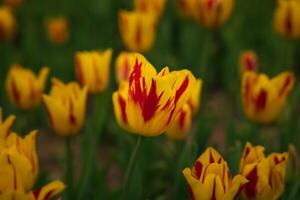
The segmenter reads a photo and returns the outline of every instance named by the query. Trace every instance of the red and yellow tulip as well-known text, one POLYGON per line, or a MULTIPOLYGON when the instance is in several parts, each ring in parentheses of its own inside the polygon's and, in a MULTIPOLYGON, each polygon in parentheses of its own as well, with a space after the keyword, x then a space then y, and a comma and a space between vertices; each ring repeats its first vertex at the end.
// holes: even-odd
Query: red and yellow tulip
POLYGON ((134 0, 134 4, 135 10, 137 10, 146 13, 154 13, 157 17, 158 19, 162 14, 165 7, 166 1, 167 0, 134 0))
POLYGON ((287 102, 287 98, 294 85, 294 75, 290 72, 286 72, 282 73, 271 79, 267 75, 263 74, 259 74, 254 72, 245 72, 242 79, 241 92, 242 96, 242 100, 245 114, 249 119, 259 123, 269 123, 275 120, 280 113, 287 102))
POLYGON ((240 175, 232 176, 226 161, 221 157, 217 151, 212 148, 208 148, 197 160, 192 168, 184 168, 183 173, 189 186, 190 196, 190 200, 212 200, 210 199, 219 200, 235 200, 238 196, 242 189, 248 181, 247 179, 240 175))
POLYGON ((45 84, 49 71, 49 67, 43 67, 39 73, 37 77, 31 70, 24 68, 20 65, 15 64, 11 68, 8 74, 6 82, 6 86, 8 94, 10 100, 16 107, 27 110, 36 107, 40 103, 44 89, 45 84))
POLYGON ((240 54, 239 64, 239 68, 240 76, 241 76, 247 71, 258 71, 258 61, 256 53, 254 51, 248 50, 250 51, 245 51, 240 54))
POLYGON ((48 115, 51 126, 55 133, 63 136, 67 136, 75 134, 79 132, 82 127, 85 116, 86 102, 88 87, 80 88, 77 82, 71 82, 67 84, 62 83, 59 79, 52 79, 52 87, 49 95, 44 95, 43 98, 48 115))
POLYGON ((0 40, 9 40, 13 38, 15 34, 16 30, 16 21, 15 17, 12 12, 10 8, 6 6, 1 6, 0 9, 0 40))
POLYGON ((112 49, 108 49, 102 52, 94 51, 89 52, 85 51, 76 53, 75 58, 76 72, 77 78, 81 84, 82 86, 87 85, 90 93, 96 93, 104 91, 107 87, 109 82, 110 71, 110 67, 112 54, 112 49))
POLYGON ((265 156, 264 151, 264 147, 260 146, 253 146, 249 143, 247 143, 244 150, 240 163, 240 174, 246 177, 249 181, 245 186, 243 192, 245 199, 250 200, 264 200, 266 199, 275 200, 279 199, 283 192, 285 183, 285 173, 288 160, 288 153, 283 153, 281 154, 277 153, 273 153, 267 157, 265 156))
POLYGON ((118 91, 114 92, 113 96, 113 100, 115 115, 120 125, 131 132, 147 136, 156 136, 161 134, 166 131, 184 105, 188 100, 192 92, 192 88, 196 81, 191 72, 187 70, 169 72, 168 66, 158 73, 152 65, 141 55, 137 55, 135 64, 132 72, 129 78, 129 82, 125 82, 121 83, 118 91))
POLYGON ((58 18, 53 18, 46 21, 46 27, 48 38, 52 43, 58 45, 63 44, 67 42, 69 38, 69 24, 68 20, 64 17, 56 17, 58 18))

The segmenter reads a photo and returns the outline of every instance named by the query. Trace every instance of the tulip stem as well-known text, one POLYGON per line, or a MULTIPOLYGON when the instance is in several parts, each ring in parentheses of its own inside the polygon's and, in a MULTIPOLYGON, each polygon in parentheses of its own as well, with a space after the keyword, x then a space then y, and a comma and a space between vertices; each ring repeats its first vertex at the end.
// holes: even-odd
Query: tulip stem
POLYGON ((71 137, 67 137, 65 141, 66 153, 66 161, 65 174, 65 178, 67 186, 67 188, 66 192, 67 198, 65 199, 73 199, 74 193, 74 173, 73 156, 71 144, 71 137))
POLYGON ((128 192, 128 188, 130 184, 132 176, 133 170, 137 161, 137 158, 138 152, 140 148, 143 138, 143 136, 141 135, 139 135, 135 146, 130 158, 130 159, 126 172, 124 181, 123 190, 123 200, 128 199, 127 196, 128 192))

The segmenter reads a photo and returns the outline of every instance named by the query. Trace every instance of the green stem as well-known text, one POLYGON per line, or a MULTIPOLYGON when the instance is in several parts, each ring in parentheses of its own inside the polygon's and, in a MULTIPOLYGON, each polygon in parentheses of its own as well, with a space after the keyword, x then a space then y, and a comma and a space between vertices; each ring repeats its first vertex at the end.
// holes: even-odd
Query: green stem
POLYGON ((73 155, 71 145, 71 137, 67 137, 65 140, 66 154, 66 161, 65 174, 65 178, 67 186, 67 191, 66 189, 67 198, 65 199, 73 199, 74 193, 74 170, 73 159, 73 155))
POLYGON ((123 196, 122 194, 123 200, 125 200, 127 199, 128 189, 131 181, 133 170, 137 161, 137 158, 138 152, 140 148, 143 138, 143 136, 141 135, 139 135, 135 146, 130 159, 126 172, 124 181, 123 190, 123 196))

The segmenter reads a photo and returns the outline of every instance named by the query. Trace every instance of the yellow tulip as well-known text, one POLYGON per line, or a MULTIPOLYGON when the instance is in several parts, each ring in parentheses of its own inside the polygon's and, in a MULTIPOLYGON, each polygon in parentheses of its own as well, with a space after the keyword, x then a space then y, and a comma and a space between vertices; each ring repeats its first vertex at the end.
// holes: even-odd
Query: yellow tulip
POLYGON ((149 50, 153 45, 156 35, 156 22, 155 15, 152 13, 148 13, 137 11, 131 12, 123 10, 119 12, 119 26, 121 37, 126 48, 131 51, 141 52, 145 52, 149 50))
POLYGON ((125 82, 121 83, 118 91, 114 92, 113 97, 114 110, 118 123, 124 128, 134 133, 146 136, 156 136, 161 134, 166 131, 169 126, 174 120, 177 114, 188 100, 192 92, 192 88, 196 82, 195 78, 190 71, 185 70, 170 72, 167 66, 161 72, 157 73, 154 67, 141 55, 137 55, 133 71, 130 75, 129 82, 125 82))
POLYGON ((189 186, 190 196, 192 200, 235 200, 238 196, 241 190, 247 182, 247 179, 240 175, 232 176, 226 161, 221 157, 217 151, 212 148, 208 148, 197 160, 192 168, 184 168, 183 173, 189 186))
POLYGON ((177 6, 181 15, 184 17, 189 18, 194 18, 195 16, 196 9, 197 3, 198 0, 177 0, 177 6))
POLYGON ((161 16, 165 7, 166 0, 134 0, 135 11, 136 10, 143 12, 150 13, 154 13, 157 17, 157 18, 161 16))
POLYGON ((259 123, 269 123, 275 120, 280 113, 287 102, 287 98, 294 85, 294 75, 290 72, 285 72, 280 74, 274 78, 270 79, 264 74, 258 74, 254 72, 245 72, 242 79, 241 92, 243 105, 245 114, 249 119, 259 123))
POLYGON ((197 0, 195 14, 196 18, 203 26, 207 28, 214 29, 218 28, 224 24, 227 21, 231 14, 234 6, 234 0, 197 0))
POLYGON ((241 76, 247 71, 257 71, 258 69, 258 65, 257 56, 255 52, 253 51, 245 51, 240 54, 239 67, 239 71, 241 76))
POLYGON ((296 0, 277 0, 278 4, 274 15, 274 27, 275 29, 281 36, 289 38, 299 38, 300 36, 300 1, 296 0))
POLYGON ((202 85, 202 81, 201 79, 197 79, 195 85, 194 84, 193 89, 190 97, 188 101, 188 103, 191 109, 193 114, 196 114, 199 109, 199 107, 201 100, 202 85))
POLYGON ((6 138, 9 134, 11 131, 11 129, 16 117, 13 115, 11 115, 4 120, 3 117, 2 109, 0 106, 0 140, 6 138))
POLYGON ((63 17, 59 17, 50 19, 46 22, 46 26, 47 30, 48 38, 53 44, 59 45, 67 42, 69 38, 69 23, 67 19, 63 17))
POLYGON ((245 199, 250 200, 275 200, 279 199, 284 189, 285 179, 285 175, 286 167, 288 159, 288 153, 283 153, 281 154, 277 153, 273 153, 267 157, 265 157, 264 152, 264 148, 261 146, 253 146, 249 143, 247 143, 244 150, 240 163, 240 173, 250 181, 246 184, 243 192, 245 199))
POLYGON ((187 104, 185 104, 181 110, 179 112, 176 117, 174 121, 167 130, 166 133, 167 137, 173 140, 184 140, 188 136, 191 126, 192 117, 191 113, 191 109, 189 105, 187 104))
POLYGON ((66 85, 57 79, 52 79, 52 87, 49 95, 44 95, 43 98, 48 115, 51 126, 55 133, 63 136, 67 136, 78 133, 82 127, 85 116, 86 102, 88 87, 80 88, 77 82, 72 82, 66 85))
POLYGON ((8 40, 13 38, 15 34, 16 28, 16 20, 12 12, 9 8, 5 6, 1 6, 0 9, 0 40, 8 40))
POLYGON ((40 103, 41 99, 44 89, 45 84, 49 71, 49 67, 43 67, 40 71, 38 76, 36 77, 33 72, 19 65, 13 65, 10 70, 7 77, 6 83, 8 95, 11 101, 16 107, 27 110, 36 107, 40 103))
POLYGON ((87 85, 90 93, 96 93, 104 91, 107 87, 109 82, 110 70, 110 66, 112 54, 112 49, 109 49, 102 52, 93 51, 89 52, 85 51, 81 52, 77 52, 75 56, 76 72, 77 78, 82 85, 87 85))

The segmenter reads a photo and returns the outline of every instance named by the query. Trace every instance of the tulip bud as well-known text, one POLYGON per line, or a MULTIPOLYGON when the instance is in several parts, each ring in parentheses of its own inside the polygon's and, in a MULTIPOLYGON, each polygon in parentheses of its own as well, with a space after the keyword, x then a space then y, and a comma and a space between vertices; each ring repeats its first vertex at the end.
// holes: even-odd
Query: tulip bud
POLYGON ((191 112, 190 106, 187 104, 185 104, 181 110, 179 112, 176 117, 174 121, 170 126, 166 132, 167 137, 173 140, 184 140, 188 136, 191 126, 192 117, 191 112))
POLYGON ((146 13, 138 11, 132 12, 124 11, 120 11, 119 14, 119 26, 121 37, 123 41, 124 44, 128 50, 138 52, 145 52, 151 49, 153 45, 156 35, 156 22, 155 15, 152 13, 146 13))
POLYGON ((231 14, 234 6, 234 0, 197 0, 196 8, 195 13, 196 18, 203 26, 207 28, 214 29, 218 28, 221 26, 227 21, 231 14))
POLYGON ((44 95, 43 98, 46 109, 47 110, 50 124, 55 133, 64 136, 69 136, 73 134, 77 134, 83 126, 83 122, 85 117, 85 113, 87 93, 88 87, 81 89, 77 82, 72 82, 66 85, 57 79, 52 79, 52 87, 49 95, 44 95))
POLYGON ((270 199, 274 200, 279 199, 282 194, 284 189, 285 179, 285 174, 288 157, 288 153, 284 153, 280 154, 276 153, 273 153, 267 157, 265 157, 264 152, 264 148, 261 146, 253 146, 249 143, 247 143, 244 150, 240 163, 240 174, 246 177, 249 181, 245 186, 243 192, 245 199, 250 200, 261 200, 270 199))
POLYGON ((67 19, 63 17, 56 17, 58 18, 53 18, 46 21, 46 26, 48 38, 52 43, 56 45, 60 45, 65 43, 68 41, 69 37, 69 23, 67 19))
POLYGON ((191 95, 192 89, 196 81, 195 78, 190 71, 185 70, 170 72, 167 66, 161 72, 157 73, 154 67, 141 55, 137 54, 136 62, 129 78, 129 82, 120 85, 119 91, 114 92, 113 97, 113 102, 115 115, 119 124, 131 132, 147 136, 156 136, 161 134, 166 131, 184 105, 188 100, 191 95))
POLYGON ((9 98, 12 103, 17 107, 26 110, 31 109, 35 107, 40 103, 41 99, 44 89, 45 84, 49 71, 49 67, 43 67, 40 71, 38 76, 36 77, 33 72, 28 69, 23 68, 21 65, 14 64, 11 68, 8 74, 6 81, 6 86, 9 98))
POLYGON ((289 38, 293 38, 295 39, 300 37, 300 14, 299 16, 300 8, 300 2, 297 0, 277 0, 278 4, 274 15, 274 27, 275 29, 281 36, 289 38))
POLYGON ((253 51, 245 51, 240 54, 239 66, 240 76, 241 76, 247 71, 255 71, 255 73, 258 69, 258 63, 256 53, 253 51))
POLYGON ((104 91, 107 87, 109 82, 110 70, 110 66, 112 54, 112 51, 113 50, 109 49, 102 52, 93 51, 89 52, 77 52, 75 56, 76 73, 77 77, 77 78, 81 84, 82 85, 87 85, 90 93, 96 93, 104 91))
POLYGON ((0 40, 9 40, 13 38, 15 34, 16 28, 16 20, 12 12, 9 8, 5 6, 1 6, 0 9, 0 40))
POLYGON ((221 157, 217 151, 212 148, 208 148, 197 160, 192 168, 184 168, 183 173, 189 186, 190 195, 190 199, 193 200, 213 199, 216 200, 235 200, 238 196, 245 184, 248 182, 247 179, 240 175, 236 175, 233 179, 226 161, 221 157))
POLYGON ((278 116, 284 107, 287 101, 287 98, 294 85, 294 75, 290 72, 286 72, 282 73, 271 79, 270 79, 264 74, 258 74, 254 72, 245 72, 242 79, 241 92, 244 110, 245 114, 249 119, 259 123, 269 123, 275 120, 278 116))

